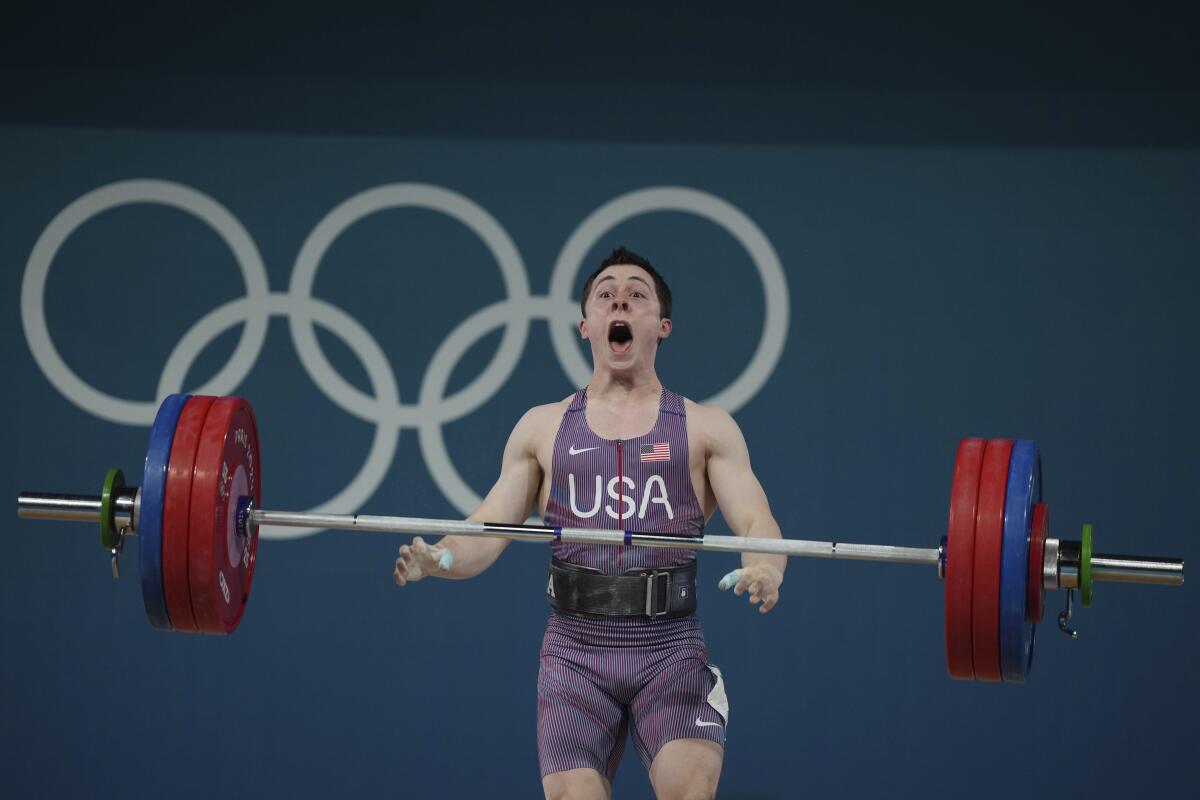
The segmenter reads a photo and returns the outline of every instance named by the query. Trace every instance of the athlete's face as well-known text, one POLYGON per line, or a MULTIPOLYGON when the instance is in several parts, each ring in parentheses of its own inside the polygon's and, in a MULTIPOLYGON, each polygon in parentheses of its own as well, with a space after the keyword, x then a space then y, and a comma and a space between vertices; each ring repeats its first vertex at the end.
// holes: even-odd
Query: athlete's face
POLYGON ((671 321, 660 317, 660 305, 654 290, 653 279, 643 268, 632 265, 613 265, 602 271, 593 282, 586 309, 586 317, 579 323, 582 338, 590 340, 595 364, 605 364, 616 369, 624 369, 653 360, 659 340, 668 336, 672 325, 671 321))

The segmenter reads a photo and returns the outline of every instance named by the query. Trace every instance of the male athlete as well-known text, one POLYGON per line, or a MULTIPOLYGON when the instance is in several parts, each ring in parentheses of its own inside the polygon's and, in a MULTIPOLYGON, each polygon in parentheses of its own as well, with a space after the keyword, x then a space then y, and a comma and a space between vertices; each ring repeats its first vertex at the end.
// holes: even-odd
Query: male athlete
MULTIPOLYGON (((588 387, 559 402, 532 408, 517 423, 506 445, 499 479, 470 519, 496 523, 522 523, 536 504, 546 525, 634 530, 699 537, 718 504, 734 534, 778 538, 781 533, 750 465, 746 444, 735 421, 723 410, 694 403, 662 387, 654 369, 659 343, 672 333, 670 289, 649 261, 622 247, 614 251, 589 278, 582 292, 580 335, 590 343, 595 368, 588 387)), ((694 550, 554 543, 547 595, 552 608, 542 648, 538 688, 538 754, 546 797, 607 798, 629 731, 658 798, 714 797, 721 769, 728 710, 721 673, 710 664, 696 609, 694 550)), ((448 536, 431 546, 419 538, 400 548, 393 575, 399 587, 427 576, 461 579, 476 576, 494 563, 510 540, 448 536)), ((742 565, 719 582, 767 612, 777 603, 786 562, 785 556, 743 553, 742 565)))

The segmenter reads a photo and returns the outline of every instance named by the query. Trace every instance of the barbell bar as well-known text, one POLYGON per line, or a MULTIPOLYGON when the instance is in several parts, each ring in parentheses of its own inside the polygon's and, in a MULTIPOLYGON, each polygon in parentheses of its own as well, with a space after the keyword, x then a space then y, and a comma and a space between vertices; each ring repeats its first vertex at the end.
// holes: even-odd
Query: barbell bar
MULTIPOLYGON (((353 514, 341 515, 256 509, 245 503, 241 526, 274 525, 284 527, 421 535, 432 534, 501 538, 529 542, 561 541, 594 544, 613 544, 737 553, 752 552, 790 556, 932 565, 940 567, 944 558, 943 547, 923 548, 793 539, 769 539, 720 535, 689 537, 610 529, 590 529, 521 524, 502 524, 423 518, 353 514)), ((1183 560, 1176 559, 1094 553, 1091 560, 1094 581, 1151 584, 1175 586, 1184 584, 1183 560)), ((29 519, 97 523, 101 521, 101 496, 23 492, 18 497, 18 517, 29 519)), ((1062 552, 1055 554, 1044 589, 1078 588, 1079 542, 1055 542, 1062 552)), ((116 496, 114 523, 117 529, 125 528, 128 535, 137 534, 133 509, 137 503, 138 487, 124 487, 125 492, 116 496)))
POLYGON ((257 555, 258 526, 502 538, 530 542, 563 542, 774 554, 797 557, 861 560, 930 565, 947 581, 945 625, 948 671, 953 678, 1022 682, 1031 665, 1034 627, 1041 621, 1045 590, 1067 589, 1067 610, 1059 615, 1059 627, 1068 634, 1073 590, 1080 590, 1085 608, 1091 604, 1094 581, 1183 585, 1183 559, 1093 553, 1090 525, 1077 542, 1050 537, 1047 508, 1040 496, 1040 455, 1031 441, 964 439, 959 446, 952 489, 949 528, 937 547, 927 548, 791 539, 771 539, 708 534, 694 537, 647 532, 355 514, 328 514, 271 510, 261 508, 261 464, 255 415, 244 398, 173 395, 165 399, 152 426, 141 487, 125 485, 123 472, 109 470, 99 496, 24 492, 17 497, 19 518, 98 523, 116 575, 125 535, 138 534, 143 597, 150 622, 156 629, 228 634, 238 627, 248 601, 257 555))

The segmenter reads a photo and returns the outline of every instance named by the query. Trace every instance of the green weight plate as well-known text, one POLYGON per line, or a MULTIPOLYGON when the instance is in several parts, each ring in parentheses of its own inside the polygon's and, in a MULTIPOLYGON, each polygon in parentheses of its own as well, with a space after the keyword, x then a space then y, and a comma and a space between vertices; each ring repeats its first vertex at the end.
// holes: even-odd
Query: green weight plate
POLYGON ((1091 558, 1092 560, 1092 553, 1093 526, 1089 523, 1083 525, 1080 556, 1079 583, 1082 607, 1091 607, 1093 582, 1091 558))
POLYGON ((108 550, 113 550, 118 546, 119 536, 114 523, 114 498, 117 491, 126 486, 121 469, 113 468, 106 475, 102 489, 100 507, 100 534, 103 547, 108 550))

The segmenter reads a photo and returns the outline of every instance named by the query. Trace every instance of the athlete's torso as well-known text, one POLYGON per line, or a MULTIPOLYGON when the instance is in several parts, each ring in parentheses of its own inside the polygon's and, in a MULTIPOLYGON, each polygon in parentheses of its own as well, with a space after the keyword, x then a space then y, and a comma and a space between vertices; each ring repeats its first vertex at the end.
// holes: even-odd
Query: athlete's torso
MULTIPOLYGON (((543 518, 547 524, 569 527, 607 528, 702 536, 706 514, 694 486, 693 473, 697 466, 690 451, 684 398, 668 390, 662 390, 656 421, 647 433, 625 440, 604 438, 592 431, 587 419, 587 388, 577 391, 562 416, 549 457, 549 470, 544 470, 543 518)), ((553 546, 555 558, 615 575, 632 568, 684 565, 695 557, 691 550, 590 545, 557 542, 553 546)))

